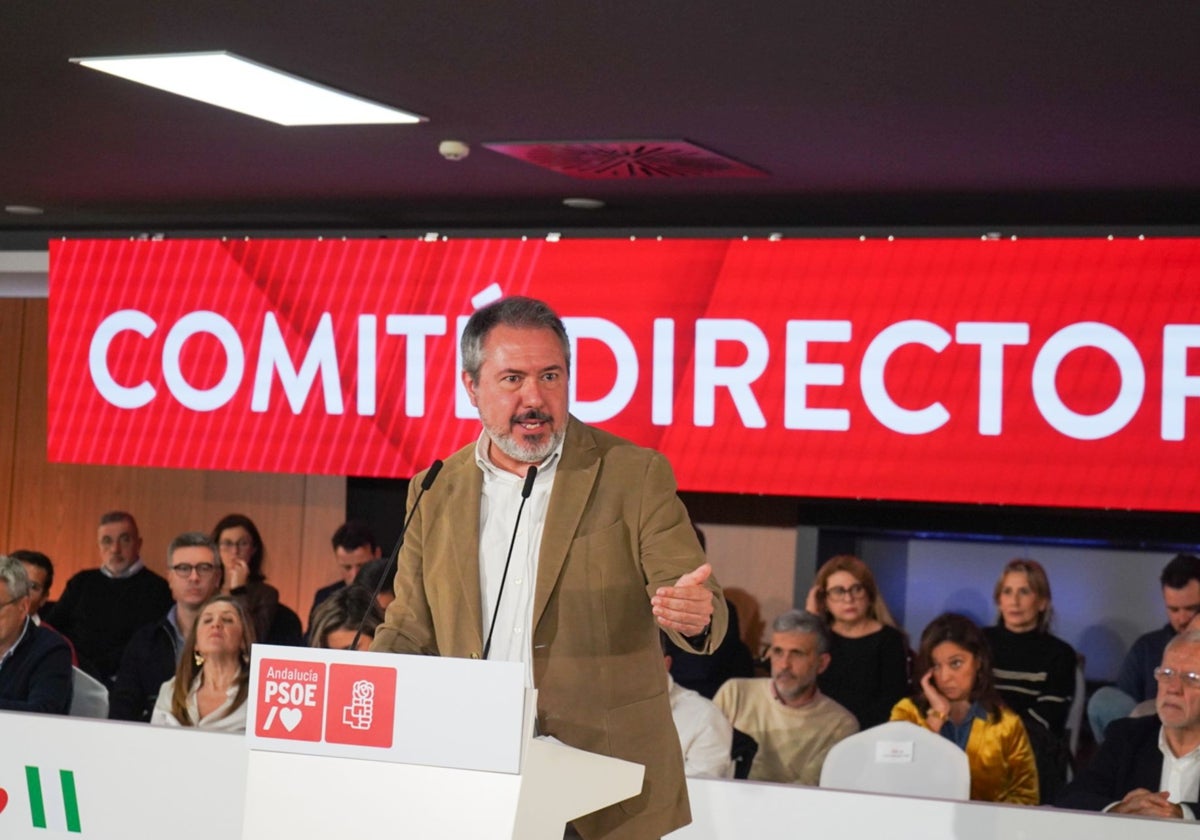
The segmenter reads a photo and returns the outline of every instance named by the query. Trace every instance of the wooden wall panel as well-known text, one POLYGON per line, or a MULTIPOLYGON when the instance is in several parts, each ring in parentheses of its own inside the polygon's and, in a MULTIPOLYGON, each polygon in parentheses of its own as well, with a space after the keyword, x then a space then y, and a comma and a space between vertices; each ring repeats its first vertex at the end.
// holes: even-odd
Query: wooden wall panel
MULTIPOLYGON (((219 518, 229 512, 242 512, 255 520, 269 549, 265 572, 284 600, 305 620, 313 592, 301 571, 328 557, 328 537, 345 516, 345 479, 340 477, 58 464, 46 462, 46 391, 47 301, 25 301, 24 335, 19 376, 14 379, 0 363, 0 400, 15 407, 16 446, 9 446, 11 464, 0 459, 0 482, 10 481, 14 489, 4 505, 5 537, 2 550, 23 547, 43 550, 56 562, 55 596, 71 573, 99 565, 95 523, 103 512, 114 509, 129 510, 138 521, 144 544, 142 554, 147 565, 161 573, 165 567, 165 548, 175 535, 186 530, 209 531, 219 518)), ((0 307, 0 323, 8 333, 11 306, 0 307)))
POLYGON ((709 558, 729 600, 737 606, 742 639, 756 656, 762 648, 762 643, 769 640, 769 625, 777 615, 793 607, 793 579, 795 572, 796 528, 698 523, 705 533, 709 558))
POLYGON ((20 381, 21 359, 24 351, 22 337, 25 307, 23 300, 5 298, 0 300, 0 337, 4 337, 3 348, 0 352, 0 552, 4 552, 9 544, 10 512, 9 507, 13 492, 13 463, 18 440, 17 430, 18 394, 20 381))

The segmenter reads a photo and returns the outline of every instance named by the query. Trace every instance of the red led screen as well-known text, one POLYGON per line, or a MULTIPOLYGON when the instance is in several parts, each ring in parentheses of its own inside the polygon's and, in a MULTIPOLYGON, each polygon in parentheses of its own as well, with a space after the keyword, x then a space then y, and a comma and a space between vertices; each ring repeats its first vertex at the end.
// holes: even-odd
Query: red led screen
POLYGON ((1200 510, 1200 239, 866 240, 462 240, 63 241, 51 244, 48 455, 54 461, 406 477, 476 437, 480 428, 458 382, 457 334, 473 309, 503 294, 545 298, 565 319, 575 350, 571 400, 575 416, 665 452, 685 490, 812 496, 1171 510, 1200 510))

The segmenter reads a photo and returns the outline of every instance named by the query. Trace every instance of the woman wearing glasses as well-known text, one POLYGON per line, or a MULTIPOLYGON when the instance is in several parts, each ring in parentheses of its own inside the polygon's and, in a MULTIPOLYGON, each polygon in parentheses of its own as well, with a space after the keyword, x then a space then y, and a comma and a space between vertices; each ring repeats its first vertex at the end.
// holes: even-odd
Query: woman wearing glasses
POLYGON ((818 571, 815 583, 809 593, 806 608, 809 612, 823 617, 831 631, 830 664, 817 680, 820 690, 853 713, 862 730, 886 722, 893 705, 908 692, 908 647, 904 634, 898 629, 879 592, 871 570, 859 558, 849 555, 838 555, 826 562, 818 571))
POLYGON ((233 597, 221 595, 209 601, 201 610, 188 635, 175 676, 162 685, 151 719, 152 724, 168 726, 194 727, 216 731, 241 733, 245 731, 247 716, 246 701, 248 693, 250 650, 253 640, 253 631, 240 604, 233 597))
POLYGON ((1052 614, 1050 583, 1044 568, 1035 560, 1019 558, 1007 563, 995 585, 994 598, 998 615, 997 624, 983 631, 991 649, 997 689, 1004 702, 1022 718, 1037 759, 1042 801, 1053 801, 1066 781, 1071 759, 1065 728, 1075 689, 1077 657, 1071 645, 1048 632, 1052 614))
POLYGON ((1005 706, 995 688, 990 649, 980 629, 969 619, 961 615, 945 613, 932 621, 923 632, 914 672, 920 675, 919 690, 913 697, 902 699, 892 711, 891 718, 915 723, 943 736, 965 751, 970 769, 970 795, 973 800, 1037 805, 1039 801, 1038 775, 1032 750, 1020 717, 1005 706))
POLYGON ((279 591, 265 582, 265 576, 261 571, 266 552, 258 529, 250 518, 241 514, 229 514, 222 518, 212 530, 212 539, 217 544, 224 575, 221 593, 237 598, 252 622, 255 638, 261 641, 271 641, 271 631, 279 606, 279 591))

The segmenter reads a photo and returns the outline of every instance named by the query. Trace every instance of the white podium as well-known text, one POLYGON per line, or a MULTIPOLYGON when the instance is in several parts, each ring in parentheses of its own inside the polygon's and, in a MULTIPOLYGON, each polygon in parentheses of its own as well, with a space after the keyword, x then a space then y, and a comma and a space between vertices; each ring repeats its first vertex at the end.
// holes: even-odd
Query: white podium
POLYGON ((378 832, 424 838, 508 838, 560 840, 567 821, 639 793, 644 769, 639 765, 586 752, 532 736, 535 705, 533 692, 525 692, 520 664, 257 645, 253 649, 247 731, 248 753, 243 840, 275 840, 285 836, 379 836, 378 832))

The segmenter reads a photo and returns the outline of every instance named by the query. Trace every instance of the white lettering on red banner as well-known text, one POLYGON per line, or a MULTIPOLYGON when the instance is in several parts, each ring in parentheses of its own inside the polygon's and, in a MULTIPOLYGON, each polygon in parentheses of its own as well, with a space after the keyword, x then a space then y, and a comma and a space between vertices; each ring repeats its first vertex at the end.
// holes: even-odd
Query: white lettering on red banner
POLYGON ((1181 466, 1199 453, 1200 419, 1200 240, 1046 240, 1003 242, 956 240, 654 241, 600 240, 522 242, 517 240, 177 242, 69 241, 54 244, 51 255, 50 457, 55 460, 209 468, 407 476, 478 435, 478 423, 460 380, 458 338, 472 309, 507 293, 543 297, 562 314, 572 348, 571 412, 669 455, 684 489, 819 496, 1189 510, 1200 508, 1200 482, 1181 466))

